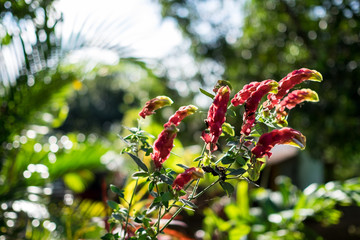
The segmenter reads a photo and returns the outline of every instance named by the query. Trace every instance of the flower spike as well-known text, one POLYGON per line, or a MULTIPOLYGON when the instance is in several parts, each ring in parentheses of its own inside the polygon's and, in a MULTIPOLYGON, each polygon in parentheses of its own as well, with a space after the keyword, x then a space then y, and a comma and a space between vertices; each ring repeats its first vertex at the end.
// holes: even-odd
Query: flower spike
POLYGON ((201 168, 197 168, 193 167, 192 168, 186 169, 184 173, 179 174, 174 181, 172 186, 175 190, 179 191, 184 188, 185 185, 193 179, 198 179, 203 177, 204 176, 204 172, 201 168))
POLYGON ((164 127, 170 126, 171 124, 175 124, 173 125, 178 126, 183 119, 188 116, 194 114, 197 110, 198 109, 196 106, 192 105, 187 105, 189 106, 183 106, 178 109, 175 114, 170 117, 167 123, 164 124, 164 127))
POLYGON ((291 128, 286 127, 281 129, 276 129, 268 133, 263 134, 259 139, 258 143, 256 145, 251 151, 253 155, 257 158, 261 158, 265 156, 265 155, 269 157, 272 155, 270 151, 275 145, 279 144, 283 144, 292 145, 301 149, 302 151, 305 147, 306 143, 306 139, 304 135, 303 135, 298 131, 291 128))
POLYGON ((141 117, 145 119, 147 115, 148 116, 154 114, 155 114, 155 110, 159 109, 165 106, 171 105, 173 102, 169 97, 163 96, 159 96, 157 97, 152 99, 147 102, 142 110, 139 114, 141 117))
POLYGON ((198 108, 192 105, 186 106, 180 107, 178 111, 173 115, 169 118, 168 122, 164 124, 164 129, 159 135, 153 146, 153 152, 151 156, 155 164, 156 169, 161 169, 163 164, 169 157, 171 151, 173 147, 173 142, 176 136, 178 131, 177 127, 184 118, 194 113, 198 108))
POLYGON ((232 105, 235 106, 241 105, 245 103, 246 101, 250 96, 256 89, 259 86, 260 82, 251 82, 243 87, 243 89, 238 92, 231 101, 232 105))
POLYGON ((222 132, 222 125, 226 119, 225 115, 227 110, 227 105, 229 101, 230 97, 230 88, 227 86, 223 86, 218 89, 213 102, 209 109, 207 118, 205 121, 207 124, 210 133, 202 132, 202 138, 207 144, 207 149, 211 151, 217 150, 216 144, 222 132))
POLYGON ((178 130, 174 124, 172 124, 164 128, 164 129, 159 135, 156 141, 154 142, 153 147, 153 153, 151 153, 151 158, 153 159, 156 169, 160 169, 162 168, 162 164, 169 158, 171 150, 172 150, 173 146, 173 142, 177 134, 178 130))
POLYGON ((251 92, 250 96, 245 100, 245 111, 243 117, 243 125, 241 130, 241 134, 248 135, 250 134, 251 130, 251 129, 255 124, 255 113, 261 100, 263 96, 270 92, 276 92, 277 90, 278 84, 276 81, 272 80, 264 80, 258 84, 257 88, 251 92))
POLYGON ((301 103, 305 101, 316 102, 320 101, 319 100, 318 94, 314 91, 310 89, 302 89, 300 90, 296 90, 288 94, 276 107, 277 117, 276 115, 277 120, 281 123, 281 122, 285 121, 285 116, 286 118, 287 114, 285 111, 285 108, 289 109, 289 110, 295 107, 296 105, 301 103))
POLYGON ((306 68, 302 68, 298 70, 295 70, 279 81, 278 93, 274 94, 269 94, 268 97, 269 102, 268 102, 266 107, 271 110, 275 105, 279 103, 280 99, 282 99, 290 90, 292 88, 296 85, 301 83, 306 80, 313 81, 321 82, 323 79, 321 74, 315 70, 311 70, 306 68))

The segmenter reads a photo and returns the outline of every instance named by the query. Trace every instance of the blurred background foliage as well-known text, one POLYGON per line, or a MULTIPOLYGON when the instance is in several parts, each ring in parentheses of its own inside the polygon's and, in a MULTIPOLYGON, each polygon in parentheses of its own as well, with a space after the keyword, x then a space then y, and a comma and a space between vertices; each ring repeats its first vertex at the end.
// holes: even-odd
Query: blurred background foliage
MULTIPOLYGON (((144 129, 155 136, 161 131, 162 123, 180 106, 192 103, 203 108, 199 114, 184 121, 174 151, 187 166, 200 150, 195 146, 199 141, 210 99, 198 93, 199 86, 209 91, 219 78, 231 81, 234 89, 239 89, 246 83, 271 78, 278 80, 294 69, 305 67, 317 70, 323 74, 324 80, 321 84, 305 84, 316 90, 321 98, 318 104, 306 104, 290 114, 289 124, 307 135, 307 149, 311 157, 325 165, 325 181, 342 180, 357 176, 360 169, 359 143, 360 127, 358 102, 360 95, 358 80, 360 59, 359 50, 359 27, 360 2, 353 0, 311 0, 306 1, 284 0, 265 1, 255 0, 240 1, 160 0, 163 17, 174 19, 185 37, 184 46, 189 46, 190 52, 182 55, 183 48, 162 60, 145 62, 132 56, 131 47, 124 45, 114 29, 123 29, 125 24, 121 18, 117 23, 112 20, 88 18, 72 25, 63 25, 63 15, 54 8, 52 0, 24 0, 10 1, 0 0, 0 229, 0 239, 64 239, 99 238, 105 231, 105 218, 108 212, 104 203, 108 198, 107 186, 111 183, 121 186, 130 181, 126 175, 137 167, 118 154, 124 143, 116 136, 128 133, 122 126, 136 126, 140 106, 147 100, 158 95, 169 95, 175 103, 142 123, 144 129), (94 48, 103 53, 114 52, 119 60, 112 64, 78 60, 74 62, 72 55, 86 52, 94 48)), ((242 235, 254 240, 260 235, 267 239, 272 239, 279 234, 290 239, 301 239, 323 233, 322 228, 306 221, 337 223, 346 220, 341 213, 343 206, 359 206, 359 181, 355 178, 344 183, 333 182, 301 191, 283 177, 272 190, 253 189, 244 182, 237 183, 236 201, 225 205, 223 197, 218 205, 213 203, 220 199, 221 192, 217 189, 203 200, 199 211, 204 210, 202 217, 187 233, 208 237, 212 235, 224 239, 237 239, 242 235), (235 238, 223 233, 233 228, 235 238)), ((360 236, 360 223, 345 222, 346 229, 341 229, 351 236, 360 236)), ((180 171, 176 164, 180 158, 173 154, 166 165, 180 171)), ((230 122, 238 127, 242 123, 233 118, 230 122)), ((305 179, 317 172, 308 171, 305 179)), ((183 220, 192 226, 186 215, 183 220)))

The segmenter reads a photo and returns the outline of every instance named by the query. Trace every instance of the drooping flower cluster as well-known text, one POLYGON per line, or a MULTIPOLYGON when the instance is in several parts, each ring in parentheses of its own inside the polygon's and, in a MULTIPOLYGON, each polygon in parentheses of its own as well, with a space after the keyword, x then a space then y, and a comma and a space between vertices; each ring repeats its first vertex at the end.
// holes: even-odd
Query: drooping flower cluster
POLYGON ((251 82, 243 87, 234 97, 231 101, 232 105, 235 106, 241 105, 245 103, 245 102, 250 96, 257 88, 261 82, 251 82))
POLYGON ((197 168, 193 167, 185 170, 185 172, 178 175, 174 181, 172 186, 175 190, 179 191, 184 188, 185 185, 190 182, 190 180, 194 179, 198 179, 203 177, 204 176, 204 172, 201 168, 197 168))
POLYGON ((170 126, 171 124, 175 124, 173 125, 178 126, 183 119, 188 116, 196 112, 198 108, 196 106, 192 105, 187 105, 189 106, 184 106, 179 108, 179 110, 177 110, 175 114, 170 117, 167 123, 164 124, 164 127, 170 126))
POLYGON ((229 101, 230 97, 230 90, 229 86, 222 86, 216 90, 216 95, 212 104, 209 109, 208 114, 206 121, 209 131, 209 133, 203 132, 202 134, 202 138, 207 144, 207 149, 213 151, 217 150, 216 144, 222 132, 222 125, 226 119, 225 115, 227 110, 227 105, 229 101))
POLYGON ((174 124, 168 125, 170 126, 165 127, 163 131, 161 132, 156 140, 153 145, 153 153, 151 153, 151 158, 153 159, 156 169, 160 169, 162 168, 162 164, 169 158, 170 154, 171 151, 173 147, 173 143, 178 131, 178 130, 174 124))
POLYGON ((320 101, 319 100, 318 94, 314 91, 310 89, 302 89, 300 90, 296 90, 288 94, 276 107, 276 117, 279 123, 286 121, 285 118, 287 114, 285 110, 286 108, 290 110, 291 109, 295 107, 296 105, 301 103, 305 101, 316 102, 320 101))
POLYGON ((268 109, 271 109, 280 102, 280 101, 290 90, 292 88, 296 85, 301 83, 307 80, 321 82, 322 80, 322 75, 318 72, 316 70, 312 70, 305 68, 300 68, 302 69, 295 70, 290 73, 282 79, 279 82, 278 92, 275 94, 269 94, 268 96, 268 100, 270 100, 263 105, 268 109))
POLYGON ((160 133, 158 137, 155 141, 153 145, 153 152, 151 155, 151 157, 154 162, 156 169, 161 169, 163 164, 169 157, 171 151, 173 147, 173 143, 178 131, 177 127, 184 118, 196 112, 197 109, 198 108, 192 105, 180 107, 178 111, 173 115, 169 118, 168 122, 164 124, 164 130, 160 133))
POLYGON ((251 151, 253 155, 257 158, 261 158, 265 156, 265 155, 269 157, 272 155, 270 151, 275 145, 280 144, 284 144, 291 145, 301 148, 299 149, 304 149, 306 144, 306 139, 304 135, 303 135, 298 131, 291 128, 285 127, 281 129, 276 129, 268 133, 263 134, 259 139, 256 145, 251 151))
POLYGON ((142 110, 139 114, 141 117, 145 119, 146 117, 155 113, 155 110, 159 109, 165 106, 171 105, 173 102, 169 97, 163 96, 159 96, 157 97, 152 99, 147 102, 142 110))
POLYGON ((235 95, 231 102, 235 106, 245 103, 245 111, 243 117, 243 123, 241 133, 245 135, 250 135, 251 129, 255 124, 255 113, 262 98, 264 96, 270 92, 277 92, 278 83, 273 80, 265 80, 261 82, 253 82, 245 86, 239 93, 235 95))

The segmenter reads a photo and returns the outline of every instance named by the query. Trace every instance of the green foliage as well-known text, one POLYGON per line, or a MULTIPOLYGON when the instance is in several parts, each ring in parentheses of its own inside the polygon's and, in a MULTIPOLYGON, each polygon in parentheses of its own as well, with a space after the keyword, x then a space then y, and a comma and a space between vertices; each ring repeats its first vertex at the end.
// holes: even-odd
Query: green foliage
POLYGON ((210 208, 205 211, 204 226, 206 233, 205 239, 214 239, 210 236, 217 236, 215 239, 237 239, 242 236, 247 236, 247 239, 308 239, 316 237, 316 233, 309 226, 312 220, 319 222, 325 227, 338 223, 342 214, 337 208, 343 206, 359 205, 359 195, 357 191, 360 186, 360 179, 356 178, 343 182, 329 182, 324 185, 320 185, 312 184, 302 192, 292 185, 290 179, 283 177, 279 177, 277 183, 279 190, 275 192, 259 188, 250 190, 250 200, 248 197, 248 184, 244 181, 238 183, 236 197, 236 202, 231 203, 223 206, 223 210, 226 214, 225 219, 221 217, 210 208), (240 237, 233 234, 231 229, 236 229, 241 230, 240 237))

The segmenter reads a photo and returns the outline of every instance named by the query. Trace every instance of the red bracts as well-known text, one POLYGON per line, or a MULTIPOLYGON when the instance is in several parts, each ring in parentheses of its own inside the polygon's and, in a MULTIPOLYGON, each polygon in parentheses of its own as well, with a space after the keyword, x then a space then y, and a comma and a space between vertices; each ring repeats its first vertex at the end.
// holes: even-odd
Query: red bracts
POLYGON ((182 120, 186 117, 195 113, 198 108, 197 107, 192 105, 187 105, 189 106, 183 106, 179 108, 179 109, 175 114, 171 116, 166 124, 164 124, 164 127, 170 126, 171 124, 175 124, 173 125, 178 126, 182 120))
POLYGON ((303 103, 301 102, 308 101, 315 102, 319 101, 318 94, 314 91, 310 89, 303 89, 299 90, 296 90, 288 94, 287 98, 286 96, 281 102, 280 101, 279 108, 283 110, 285 108, 289 109, 289 110, 293 108, 298 104, 303 103))
POLYGON ((235 106, 241 105, 245 103, 245 102, 250 96, 257 88, 261 82, 251 82, 243 87, 243 89, 238 92, 231 101, 232 105, 235 106))
POLYGON ((292 88, 296 85, 301 83, 304 81, 308 80, 315 81, 319 81, 319 83, 323 79, 321 74, 315 70, 311 70, 306 68, 302 68, 298 70, 295 70, 279 81, 278 93, 274 94, 269 94, 268 97, 269 102, 266 107, 271 110, 289 91, 292 88))
POLYGON ((168 105, 170 105, 174 102, 168 97, 164 96, 159 96, 157 97, 152 99, 147 102, 142 110, 139 114, 141 117, 145 119, 146 117, 155 113, 154 111, 168 105))
POLYGON ((265 156, 265 155, 269 157, 271 156, 270 150, 276 145, 279 144, 284 144, 291 145, 301 148, 299 149, 304 149, 306 144, 306 140, 305 136, 300 133, 299 131, 286 127, 281 129, 276 129, 268 133, 263 134, 259 139, 256 145, 251 151, 253 155, 257 158, 261 158, 265 156))
MULTIPOLYGON (((241 98, 241 101, 234 101, 234 102, 238 103, 239 102, 244 102, 245 104, 245 111, 243 117, 243 123, 241 131, 241 134, 248 135, 250 134, 251 130, 251 129, 255 124, 255 113, 261 100, 263 96, 270 92, 276 92, 277 90, 278 84, 276 81, 272 80, 265 80, 256 85, 258 86, 255 88, 257 89, 253 89, 246 94, 245 95, 245 91, 242 93, 243 97, 248 96, 247 98, 241 98)), ((243 91, 242 89, 240 92, 243 91)), ((233 102, 234 99, 231 101, 233 102)))
POLYGON ((280 121, 284 120, 284 119, 287 114, 285 111, 285 108, 289 109, 289 110, 295 107, 296 105, 306 101, 316 102, 320 100, 319 99, 318 94, 314 91, 310 89, 302 89, 300 90, 296 90, 288 94, 276 107, 277 115, 277 119, 280 121))
POLYGON ((153 147, 153 153, 151 153, 151 158, 153 159, 156 169, 160 169, 162 168, 162 164, 169 158, 171 150, 172 150, 173 146, 173 142, 177 134, 178 130, 174 124, 172 124, 168 126, 164 128, 164 129, 159 135, 156 141, 154 142, 153 147))
POLYGON ((216 144, 222 132, 222 125, 226 119, 225 115, 227 110, 227 105, 229 101, 230 95, 230 88, 227 86, 221 86, 217 91, 216 95, 212 104, 209 109, 208 114, 206 121, 209 131, 209 133, 203 132, 202 134, 202 138, 207 144, 207 149, 213 151, 217 150, 216 144))
POLYGON ((179 108, 179 109, 175 114, 171 116, 166 124, 164 124, 164 129, 159 135, 157 139, 153 145, 153 152, 151 156, 155 164, 156 169, 161 169, 163 164, 169 157, 171 151, 173 147, 173 142, 176 136, 178 131, 177 127, 184 118, 194 113, 198 108, 192 105, 188 106, 184 106, 179 108))
POLYGON ((199 168, 191 167, 193 168, 186 169, 184 173, 179 174, 174 181, 172 186, 175 190, 179 191, 184 188, 185 185, 193 179, 198 179, 203 177, 204 175, 203 169, 199 168))

